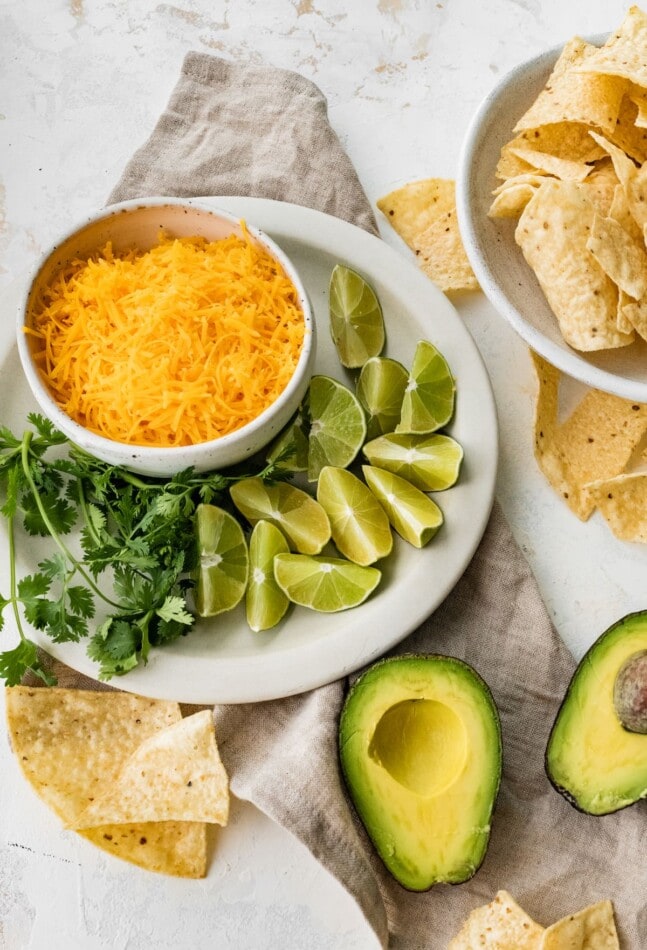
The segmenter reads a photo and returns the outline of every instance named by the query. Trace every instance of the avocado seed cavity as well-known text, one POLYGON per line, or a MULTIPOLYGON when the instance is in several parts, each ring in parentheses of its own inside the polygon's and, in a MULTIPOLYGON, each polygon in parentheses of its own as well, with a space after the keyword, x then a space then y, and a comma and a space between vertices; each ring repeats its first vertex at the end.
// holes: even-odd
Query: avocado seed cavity
POLYGON ((376 727, 369 746, 369 755, 390 774, 395 781, 415 794, 426 797, 437 795, 454 783, 462 771, 467 755, 467 739, 464 725, 459 717, 449 706, 435 700, 413 699, 400 702, 391 707, 383 714, 376 727))
POLYGON ((647 650, 643 650, 629 657, 620 668, 615 681, 613 698, 616 712, 623 727, 627 730, 634 733, 647 734, 647 650))

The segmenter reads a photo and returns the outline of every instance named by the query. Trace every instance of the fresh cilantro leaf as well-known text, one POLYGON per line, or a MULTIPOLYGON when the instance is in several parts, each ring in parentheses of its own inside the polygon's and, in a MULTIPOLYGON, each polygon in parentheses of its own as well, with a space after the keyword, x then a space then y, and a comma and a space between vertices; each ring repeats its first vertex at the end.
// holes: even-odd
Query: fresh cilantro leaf
POLYGON ((91 592, 85 587, 81 585, 68 586, 66 591, 69 607, 76 615, 90 619, 95 615, 95 604, 91 592))
POLYGON ((108 657, 114 660, 124 660, 137 652, 139 644, 138 632, 128 621, 117 619, 103 625, 101 630, 91 639, 88 648, 88 654, 94 659, 101 660, 108 657))
POLYGON ((68 564, 65 558, 61 552, 55 552, 51 557, 40 562, 38 566, 40 571, 50 582, 56 579, 64 582, 67 577, 69 570, 68 564))
MULTIPOLYGON (((49 522, 57 533, 65 535, 70 531, 76 522, 77 513, 74 507, 62 498, 45 494, 40 496, 40 503, 49 522)), ((38 503, 32 496, 23 495, 22 500, 24 515, 23 521, 26 531, 32 535, 46 536, 51 533, 48 525, 45 521, 38 503)))
POLYGON ((5 494, 5 500, 0 511, 7 519, 13 518, 17 511, 20 492, 22 486, 21 471, 16 464, 12 462, 6 473, 5 494))
POLYGON ((157 616, 163 620, 168 622, 173 620, 181 624, 190 625, 194 624, 194 617, 188 612, 184 598, 179 596, 174 596, 168 595, 161 607, 156 610, 157 616))
POLYGON ((14 649, 0 653, 0 678, 5 679, 7 686, 14 686, 20 684, 25 674, 30 671, 42 679, 45 684, 51 686, 56 684, 56 680, 42 667, 39 661, 37 647, 34 642, 25 638, 21 640, 14 649))
POLYGON ((37 413, 32 412, 28 414, 28 420, 40 437, 44 441, 51 446, 64 444, 67 440, 66 436, 54 427, 52 421, 37 413))
POLYGON ((18 582, 17 589, 19 599, 26 605, 28 605, 36 601, 48 592, 50 585, 50 578, 44 573, 36 573, 24 577, 18 582))

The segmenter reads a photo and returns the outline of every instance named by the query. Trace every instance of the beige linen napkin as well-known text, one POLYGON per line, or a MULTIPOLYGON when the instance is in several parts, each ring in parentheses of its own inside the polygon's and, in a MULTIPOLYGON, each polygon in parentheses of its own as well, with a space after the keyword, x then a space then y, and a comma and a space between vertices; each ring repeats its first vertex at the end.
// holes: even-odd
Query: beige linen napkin
MULTIPOLYGON (((644 896, 647 873, 647 837, 644 804, 599 820, 577 813, 551 788, 542 768, 547 735, 575 664, 552 627, 529 569, 496 505, 486 534, 464 577, 438 610, 398 650, 448 653, 471 662, 490 685, 501 713, 504 745, 504 777, 495 813, 490 847, 482 868, 470 882, 456 887, 441 885, 424 894, 409 894, 386 874, 348 804, 339 774, 336 739, 338 718, 346 684, 338 682, 303 695, 278 701, 215 708, 219 744, 234 794, 253 803, 303 841, 355 899, 383 945, 405 950, 443 950, 471 909, 490 900, 498 888, 508 888, 531 915, 544 925, 603 897, 613 898, 624 950, 647 948, 647 912, 644 896)), ((232 64, 206 55, 189 53, 168 106, 149 139, 129 163, 111 201, 149 194, 244 194, 297 202, 342 217, 375 232, 373 214, 353 169, 328 123, 325 97, 310 81, 287 71, 232 64)), ((59 670, 61 684, 79 684, 77 675, 59 670)))

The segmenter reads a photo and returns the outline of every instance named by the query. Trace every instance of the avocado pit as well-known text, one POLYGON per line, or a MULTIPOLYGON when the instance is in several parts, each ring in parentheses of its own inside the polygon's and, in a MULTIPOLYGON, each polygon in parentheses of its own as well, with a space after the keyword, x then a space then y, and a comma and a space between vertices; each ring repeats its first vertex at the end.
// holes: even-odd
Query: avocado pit
POLYGON ((641 734, 647 734, 647 650, 642 650, 629 657, 622 665, 615 680, 613 698, 615 709, 622 726, 628 731, 641 734))

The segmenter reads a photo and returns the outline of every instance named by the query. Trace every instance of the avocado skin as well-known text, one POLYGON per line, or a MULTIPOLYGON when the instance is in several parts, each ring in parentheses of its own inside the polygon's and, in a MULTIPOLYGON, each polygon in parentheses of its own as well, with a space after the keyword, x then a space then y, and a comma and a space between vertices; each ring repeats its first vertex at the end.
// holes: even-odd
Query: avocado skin
MULTIPOLYGON (((341 770, 352 802, 378 854, 389 872, 401 886, 410 891, 419 892, 428 890, 436 883, 461 884, 472 878, 483 862, 489 841, 491 819, 500 786, 502 769, 502 741, 499 714, 490 689, 473 667, 458 658, 430 653, 426 654, 407 654, 381 659, 363 672, 351 687, 346 697, 340 718, 339 731, 339 749, 341 770), (379 683, 379 693, 413 670, 424 679, 426 671, 431 672, 430 682, 445 671, 455 681, 464 680, 472 697, 472 704, 486 725, 487 740, 484 761, 488 764, 484 782, 478 781, 479 789, 483 783, 487 790, 481 805, 479 834, 474 832, 472 814, 465 814, 465 828, 475 836, 474 847, 451 866, 440 870, 422 866, 434 857, 433 833, 425 842, 424 852, 418 855, 405 855, 404 862, 399 857, 405 852, 397 841, 389 846, 388 835, 381 836, 379 827, 366 810, 362 788, 357 787, 356 769, 348 749, 349 742, 356 733, 356 709, 363 706, 363 692, 379 683), (416 856, 421 860, 421 868, 415 867, 416 856), (409 864, 408 870, 403 870, 402 863, 409 864)), ((389 787, 392 793, 395 787, 402 796, 401 817, 406 825, 408 799, 419 803, 420 798, 404 789, 400 791, 389 776, 389 787)), ((396 698, 395 706, 404 701, 423 698, 433 700, 436 694, 432 688, 423 696, 409 695, 405 692, 396 698)), ((430 812, 437 807, 440 796, 432 795, 429 800, 430 812)), ((386 795, 383 804, 386 812, 392 804, 386 795)), ((384 709, 392 708, 386 701, 384 709)))
MULTIPOLYGON (((573 808, 583 814, 599 817, 615 813, 628 807, 647 796, 647 736, 629 732, 620 723, 613 701, 613 685, 618 670, 627 659, 641 649, 647 649, 647 611, 637 611, 621 618, 604 631, 591 646, 581 659, 572 676, 557 713, 547 742, 544 760, 545 771, 551 785, 573 808), (600 790, 604 783, 602 778, 613 764, 613 752, 618 743, 630 742, 638 749, 642 746, 637 768, 642 764, 645 775, 642 789, 615 796, 607 791, 604 805, 596 804, 595 793, 588 801, 581 791, 574 787, 575 783, 559 777, 557 759, 565 734, 564 725, 565 717, 572 716, 572 709, 581 705, 578 694, 582 689, 582 682, 591 677, 597 690, 594 698, 591 692, 589 711, 598 716, 612 728, 616 743, 599 757, 600 790), (599 672, 609 658, 605 646, 616 643, 618 650, 607 670, 607 689, 599 693, 599 672)), ((590 724, 591 732, 597 731, 599 725, 596 720, 590 724)))

